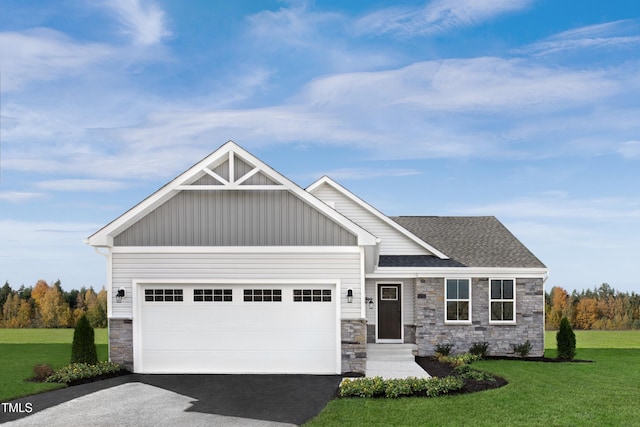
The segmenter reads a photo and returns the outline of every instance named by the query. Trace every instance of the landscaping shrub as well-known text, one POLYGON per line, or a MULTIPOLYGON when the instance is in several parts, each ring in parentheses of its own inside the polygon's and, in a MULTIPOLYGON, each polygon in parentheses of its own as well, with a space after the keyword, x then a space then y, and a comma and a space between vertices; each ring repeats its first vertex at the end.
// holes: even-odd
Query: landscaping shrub
POLYGON ((104 361, 95 364, 77 363, 73 363, 56 371, 46 379, 46 382, 59 383, 64 383, 68 384, 78 381, 105 375, 114 375, 119 373, 123 370, 122 366, 112 362, 104 361))
POLYGON ((33 367, 33 374, 32 381, 40 382, 44 382, 49 376, 53 374, 53 368, 48 364, 38 364, 33 367))
POLYGON ((417 378, 413 377, 402 379, 393 379, 385 380, 380 377, 366 378, 344 379, 340 387, 339 393, 340 397, 379 397, 396 398, 404 396, 416 396, 433 397, 442 395, 459 390, 463 387, 464 381, 460 378, 451 376, 443 378, 417 378))
POLYGON ((483 359, 487 356, 489 344, 488 342, 474 342, 470 348, 469 353, 473 355, 477 356, 481 359, 483 359))
POLYGON ((563 317, 560 323, 559 329, 556 335, 557 347, 557 358, 564 360, 573 360, 576 353, 576 339, 575 334, 567 318, 563 317))
POLYGON ((454 367, 472 363, 473 362, 479 360, 480 357, 469 353, 459 355, 455 356, 443 356, 441 355, 437 357, 437 360, 442 363, 446 363, 454 367))
POLYGON ((444 356, 448 356, 450 353, 453 346, 452 344, 437 344, 435 348, 435 350, 436 354, 444 356))
POLYGON ((455 375, 460 378, 467 379, 472 379, 480 381, 487 381, 495 382, 495 377, 489 373, 475 369, 468 365, 459 365, 454 368, 455 375))
POLYGON ((85 315, 83 315, 79 320, 76 325, 74 332, 71 357, 70 363, 73 364, 77 363, 96 364, 98 363, 98 359, 94 337, 94 331, 85 315))
POLYGON ((525 343, 517 345, 513 345, 513 349, 516 354, 523 358, 527 357, 532 347, 532 346, 529 340, 528 339, 525 343))

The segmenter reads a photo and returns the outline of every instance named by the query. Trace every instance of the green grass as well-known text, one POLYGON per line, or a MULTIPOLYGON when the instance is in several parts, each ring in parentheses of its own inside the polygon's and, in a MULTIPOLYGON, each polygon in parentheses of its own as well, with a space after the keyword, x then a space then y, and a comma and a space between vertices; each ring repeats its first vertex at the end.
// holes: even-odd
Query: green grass
MULTIPOLYGON (((504 377, 510 382, 506 387, 473 394, 435 398, 371 399, 337 399, 332 401, 308 426, 376 426, 380 425, 421 426, 492 426, 499 425, 538 426, 542 425, 557 426, 595 425, 602 426, 640 425, 640 331, 625 332, 609 331, 577 331, 577 358, 592 360, 596 363, 552 363, 509 361, 477 361, 474 366, 504 377)), ((555 357, 555 331, 546 334, 546 356, 555 357)))
MULTIPOLYGON (((24 380, 33 376, 33 367, 38 364, 50 364, 55 370, 69 364, 74 329, 0 329, 0 401, 4 401, 65 386, 61 384, 35 383, 24 380)), ((100 360, 107 360, 107 329, 95 329, 98 356, 100 360)))

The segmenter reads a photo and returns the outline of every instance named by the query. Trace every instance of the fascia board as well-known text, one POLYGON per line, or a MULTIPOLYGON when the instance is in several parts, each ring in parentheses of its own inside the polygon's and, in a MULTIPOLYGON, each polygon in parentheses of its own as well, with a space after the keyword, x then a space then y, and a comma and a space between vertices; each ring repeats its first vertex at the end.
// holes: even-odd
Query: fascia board
POLYGON ((311 193, 317 188, 323 184, 326 184, 332 187, 365 209, 369 212, 395 229, 420 246, 432 253, 440 259, 450 259, 450 257, 445 254, 421 239, 392 220, 368 203, 363 200, 326 175, 321 178, 307 187, 306 191, 311 193))
POLYGON ((471 276, 476 277, 503 277, 514 276, 519 278, 530 277, 541 277, 546 280, 549 274, 549 270, 545 268, 511 268, 481 267, 445 267, 425 268, 379 267, 374 272, 367 274, 367 278, 380 278, 435 277, 471 276))

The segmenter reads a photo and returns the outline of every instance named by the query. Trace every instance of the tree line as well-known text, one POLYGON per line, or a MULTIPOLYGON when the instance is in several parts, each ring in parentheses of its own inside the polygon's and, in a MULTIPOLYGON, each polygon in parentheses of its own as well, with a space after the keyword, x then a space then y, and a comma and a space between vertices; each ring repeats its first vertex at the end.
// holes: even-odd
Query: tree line
MULTIPOLYGON (((14 291, 7 281, 0 290, 0 327, 9 328, 62 328, 73 327, 84 313, 93 327, 102 328, 107 326, 107 292, 103 287, 97 294, 92 287, 64 291, 59 280, 51 285, 40 279, 34 287, 22 286, 14 291)), ((557 330, 563 317, 567 317, 574 329, 617 330, 640 329, 640 294, 619 292, 605 282, 599 287, 569 294, 562 287, 553 287, 545 296, 546 329, 557 330)))
POLYGON ((567 317, 574 329, 589 330, 617 330, 640 329, 640 294, 619 292, 606 283, 602 285, 591 290, 584 290, 580 292, 574 291, 569 295, 562 287, 553 287, 546 295, 545 306, 546 328, 550 330, 557 330, 562 318, 567 317))
POLYGON ((7 281, 0 289, 0 327, 9 328, 61 328, 74 327, 82 315, 86 315, 91 325, 98 328, 107 327, 107 292, 103 287, 97 294, 91 286, 88 290, 84 287, 79 290, 64 291, 59 280, 50 285, 45 280, 39 280, 34 287, 27 287, 23 285, 18 289, 14 291, 7 281))

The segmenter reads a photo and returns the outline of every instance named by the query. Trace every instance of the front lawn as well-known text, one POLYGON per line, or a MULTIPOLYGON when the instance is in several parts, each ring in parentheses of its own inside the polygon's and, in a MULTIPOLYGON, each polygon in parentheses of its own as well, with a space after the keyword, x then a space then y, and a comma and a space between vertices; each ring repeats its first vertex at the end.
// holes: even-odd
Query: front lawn
MULTIPOLYGON (((0 328, 0 401, 5 401, 32 394, 52 389, 64 387, 64 384, 28 382, 24 380, 33 376, 33 367, 38 364, 49 364, 56 370, 69 364, 74 329, 4 329, 0 328)), ((95 337, 99 360, 107 360, 107 329, 95 329, 95 337)))
MULTIPOLYGON (((640 331, 622 332, 576 331, 578 351, 577 359, 592 359, 595 363, 553 363, 494 360, 477 362, 472 365, 505 378, 510 382, 506 387, 478 393, 431 398, 372 399, 334 399, 315 420, 309 421, 308 426, 419 425, 450 426, 541 425, 567 426, 584 425, 637 425, 640 415, 640 368, 640 331)), ((548 332, 546 338, 546 356, 555 357, 555 332, 548 332)))

